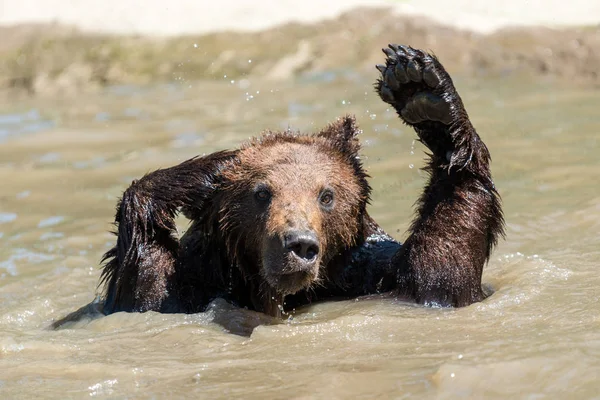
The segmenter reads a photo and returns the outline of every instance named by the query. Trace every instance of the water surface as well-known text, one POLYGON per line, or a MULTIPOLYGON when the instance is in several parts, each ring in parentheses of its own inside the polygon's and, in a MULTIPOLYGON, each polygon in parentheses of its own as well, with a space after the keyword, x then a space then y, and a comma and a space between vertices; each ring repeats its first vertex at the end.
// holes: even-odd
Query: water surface
POLYGON ((515 78, 490 81, 456 80, 470 114, 493 156, 492 171, 503 199, 507 225, 507 240, 500 243, 484 273, 484 282, 496 292, 484 302, 460 309, 434 309, 405 304, 389 296, 318 304, 298 312, 284 323, 259 325, 248 337, 228 333, 226 328, 249 332, 260 318, 217 301, 207 313, 192 315, 130 314, 120 313, 94 320, 85 319, 65 330, 48 330, 51 323, 95 298, 99 274, 98 261, 115 240, 109 232, 117 198, 133 179, 153 169, 172 165, 195 155, 231 147, 267 128, 314 131, 346 112, 356 114, 362 127, 365 159, 375 192, 370 212, 388 232, 403 241, 412 213, 412 206, 425 180, 421 167, 424 148, 372 91, 373 75, 336 74, 284 83, 252 80, 190 83, 151 87, 116 87, 99 94, 0 103, 0 392, 3 398, 155 398, 178 397, 221 398, 488 398, 594 398, 600 393, 600 280, 598 273, 600 218, 598 135, 600 128, 600 99, 597 89, 575 88, 550 82, 533 83, 515 78))

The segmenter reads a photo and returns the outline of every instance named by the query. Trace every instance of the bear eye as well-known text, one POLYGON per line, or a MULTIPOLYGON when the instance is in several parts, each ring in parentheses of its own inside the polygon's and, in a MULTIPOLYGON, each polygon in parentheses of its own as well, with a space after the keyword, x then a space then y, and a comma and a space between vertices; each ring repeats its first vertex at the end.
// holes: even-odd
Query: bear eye
POLYGON ((329 190, 326 190, 321 193, 319 200, 321 204, 322 205, 326 207, 331 207, 334 198, 333 196, 333 192, 329 190))
POLYGON ((255 191, 255 198, 261 202, 265 202, 269 200, 272 196, 270 191, 267 188, 261 187, 255 191))

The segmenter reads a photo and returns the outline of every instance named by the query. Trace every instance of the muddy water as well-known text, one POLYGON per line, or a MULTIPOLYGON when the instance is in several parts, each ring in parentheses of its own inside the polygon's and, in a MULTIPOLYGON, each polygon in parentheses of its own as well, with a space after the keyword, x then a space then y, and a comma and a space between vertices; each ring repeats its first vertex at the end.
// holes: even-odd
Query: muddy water
POLYGON ((114 240, 108 232, 117 198, 133 178, 158 167, 171 165, 196 154, 234 146, 265 128, 314 130, 344 113, 355 113, 362 124, 366 163, 373 178, 374 198, 370 213, 393 235, 404 239, 413 204, 425 179, 420 169, 424 149, 373 94, 370 77, 343 71, 286 84, 244 80, 171 85, 150 88, 114 87, 104 93, 70 98, 23 100, 0 104, 0 393, 3 398, 141 398, 193 397, 206 398, 395 398, 597 398, 600 394, 600 279, 598 275, 600 231, 599 161, 600 97, 595 89, 574 89, 551 82, 532 83, 513 79, 488 82, 457 79, 468 109, 493 155, 493 172, 504 201, 508 239, 500 243, 484 273, 484 282, 496 291, 487 301, 461 309, 426 309, 385 297, 321 304, 302 310, 280 325, 258 325, 248 337, 227 333, 227 329, 249 334, 258 317, 217 302, 208 312, 196 315, 116 314, 98 319, 86 318, 64 330, 48 330, 49 324, 94 299, 99 276, 98 261, 114 240))

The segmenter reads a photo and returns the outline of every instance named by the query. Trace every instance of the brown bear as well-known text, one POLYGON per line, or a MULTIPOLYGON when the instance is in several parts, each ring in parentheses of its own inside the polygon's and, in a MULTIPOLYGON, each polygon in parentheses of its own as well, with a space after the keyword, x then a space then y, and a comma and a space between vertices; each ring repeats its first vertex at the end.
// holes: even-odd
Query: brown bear
POLYGON ((403 122, 413 127, 431 153, 426 169, 431 176, 418 202, 417 215, 410 228, 409 237, 402 245, 386 234, 366 212, 371 190, 359 153, 359 131, 353 117, 345 116, 317 133, 269 132, 235 150, 218 152, 148 174, 128 187, 116 209, 117 245, 106 253, 102 279, 105 284, 104 313, 121 311, 200 312, 217 296, 242 307, 279 317, 283 310, 331 297, 345 298, 394 290, 402 297, 419 303, 446 306, 464 306, 484 299, 481 283, 482 270, 504 227, 499 195, 490 176, 490 154, 473 127, 448 73, 434 56, 408 46, 392 45, 385 49, 386 63, 377 67, 381 75, 375 86, 380 98, 394 108, 403 122), (174 218, 179 211, 192 221, 189 230, 178 240, 174 218))

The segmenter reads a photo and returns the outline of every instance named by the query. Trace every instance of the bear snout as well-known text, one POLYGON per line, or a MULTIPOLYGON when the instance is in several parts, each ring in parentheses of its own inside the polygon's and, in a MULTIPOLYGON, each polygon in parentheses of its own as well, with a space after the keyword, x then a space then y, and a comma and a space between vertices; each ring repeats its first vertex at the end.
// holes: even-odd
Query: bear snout
POLYGON ((261 273, 273 288, 280 293, 289 294, 294 293, 311 285, 318 277, 321 258, 321 249, 320 242, 316 233, 309 230, 289 230, 282 234, 270 237, 266 242, 263 251, 263 269, 261 273))
POLYGON ((290 231, 283 236, 283 246, 292 256, 297 258, 300 263, 308 265, 314 263, 316 260, 320 250, 319 242, 315 233, 311 231, 290 231))

